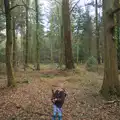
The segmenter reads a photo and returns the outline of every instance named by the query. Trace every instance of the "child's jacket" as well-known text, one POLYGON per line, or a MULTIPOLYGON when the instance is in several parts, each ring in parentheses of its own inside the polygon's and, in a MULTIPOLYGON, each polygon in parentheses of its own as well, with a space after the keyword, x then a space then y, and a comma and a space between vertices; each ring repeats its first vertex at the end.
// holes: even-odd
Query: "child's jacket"
POLYGON ((61 91, 57 90, 54 92, 53 93, 52 100, 56 98, 58 100, 53 103, 58 107, 61 108, 64 103, 64 102, 66 95, 65 90, 61 91))

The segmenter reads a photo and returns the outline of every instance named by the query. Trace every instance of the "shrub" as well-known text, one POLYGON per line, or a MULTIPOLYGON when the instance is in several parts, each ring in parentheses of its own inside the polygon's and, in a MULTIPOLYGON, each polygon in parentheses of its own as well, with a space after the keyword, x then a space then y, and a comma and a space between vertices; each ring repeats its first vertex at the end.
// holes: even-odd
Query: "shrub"
POLYGON ((91 56, 87 61, 86 63, 86 67, 88 71, 93 71, 93 72, 97 71, 97 61, 95 57, 91 56))

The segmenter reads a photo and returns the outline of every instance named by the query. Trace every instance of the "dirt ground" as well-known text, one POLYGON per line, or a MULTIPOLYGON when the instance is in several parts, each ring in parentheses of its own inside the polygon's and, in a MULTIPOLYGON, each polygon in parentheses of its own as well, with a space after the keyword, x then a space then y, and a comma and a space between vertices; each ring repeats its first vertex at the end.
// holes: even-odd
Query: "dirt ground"
MULTIPOLYGON (((59 82, 64 82, 65 84, 65 88, 68 94, 65 101, 63 108, 63 120, 120 120, 120 107, 119 102, 117 102, 110 104, 106 104, 106 102, 99 93, 100 87, 101 89, 102 81, 103 77, 102 74, 98 73, 89 72, 85 70, 84 66, 79 66, 76 70, 70 71, 63 71, 49 68, 43 69, 42 68, 40 72, 32 71, 26 71, 28 72, 21 71, 15 73, 15 77, 18 82, 16 88, 1 88, 0 91, 0 120, 51 120, 52 112, 51 93, 51 88, 53 88, 52 85, 56 85, 59 82)), ((0 85, 3 87, 6 82, 6 78, 4 75, 0 75, 0 85)))

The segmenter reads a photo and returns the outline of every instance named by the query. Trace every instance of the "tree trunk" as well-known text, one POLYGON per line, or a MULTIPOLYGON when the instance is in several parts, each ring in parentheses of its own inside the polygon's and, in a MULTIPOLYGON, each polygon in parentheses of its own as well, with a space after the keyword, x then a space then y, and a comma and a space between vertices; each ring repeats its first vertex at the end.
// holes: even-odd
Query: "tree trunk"
POLYGON ((40 46, 39 43, 40 45, 39 40, 39 33, 38 35, 39 27, 39 15, 38 17, 39 13, 38 0, 35 0, 36 10, 36 60, 37 66, 36 70, 40 70, 40 46))
POLYGON ((26 69, 28 65, 28 45, 29 35, 29 31, 28 18, 28 6, 29 2, 30 1, 26 0, 26 5, 27 3, 26 10, 26 41, 25 50, 26 48, 25 55, 25 64, 24 68, 26 71, 26 69))
POLYGON ((92 30, 92 25, 91 18, 89 19, 90 21, 89 26, 89 30, 88 34, 89 38, 89 42, 88 46, 89 50, 89 57, 91 57, 91 53, 92 41, 92 36, 93 38, 92 33, 93 35, 92 30))
POLYGON ((77 65, 79 62, 79 40, 77 40, 77 49, 76 53, 77 51, 77 56, 76 61, 77 59, 77 65))
POLYGON ((24 29, 25 29, 23 25, 21 23, 21 63, 24 64, 25 56, 24 58, 25 54, 25 34, 24 29))
POLYGON ((110 11, 110 8, 112 8, 113 4, 112 0, 106 1, 108 0, 103 0, 103 8, 104 24, 104 38, 105 36, 104 43, 105 54, 104 61, 104 77, 103 84, 101 90, 102 95, 107 98, 109 98, 111 94, 112 95, 120 95, 120 89, 119 84, 118 73, 117 56, 116 43, 114 39, 113 38, 114 31, 113 30, 114 21, 114 17, 107 13, 111 12, 110 11))
MULTIPOLYGON (((13 59, 13 62, 12 62, 14 70, 15 70, 17 66, 16 65, 16 61, 17 63, 16 58, 16 47, 17 49, 16 45, 16 41, 15 28, 15 20, 14 11, 12 11, 11 15, 12 13, 11 21, 12 19, 11 23, 12 21, 12 33, 13 47, 13 57, 12 55, 13 59)), ((12 0, 11 1, 11 7, 15 6, 14 5, 14 1, 12 0)))
POLYGON ((64 45, 64 41, 63 30, 63 26, 61 22, 60 29, 60 57, 59 61, 60 67, 61 68, 64 63, 64 48, 65 50, 64 45))
MULTIPOLYGON (((51 53, 51 63, 53 64, 54 63, 53 52, 53 44, 51 40, 50 48, 52 49, 50 49, 51 53)), ((52 40, 52 38, 50 39, 52 40)))
POLYGON ((91 48, 92 44, 91 46, 92 42, 92 39, 90 35, 89 38, 89 55, 91 58, 91 48))
POLYGON ((98 1, 97 0, 95 1, 96 3, 95 9, 96 19, 96 37, 97 51, 97 58, 98 64, 102 63, 100 61, 100 48, 99 43, 100 45, 99 38, 99 30, 98 17, 98 1))
POLYGON ((15 70, 17 66, 16 62, 17 64, 16 55, 17 47, 16 46, 16 42, 15 29, 15 18, 13 17, 12 21, 13 19, 13 67, 15 70))
POLYGON ((71 35, 71 30, 70 15, 69 4, 69 0, 62 0, 62 15, 63 23, 64 37, 65 51, 65 61, 66 69, 73 69, 74 67, 73 59, 72 50, 71 35))
POLYGON ((11 22, 12 24, 11 20, 11 16, 10 5, 8 0, 4 0, 5 11, 6 21, 6 34, 7 38, 6 43, 6 66, 7 76, 8 82, 8 86, 15 86, 15 81, 14 77, 13 70, 11 62, 12 58, 11 55, 12 57, 12 28, 11 30, 12 27, 11 22))
POLYGON ((60 44, 59 42, 60 46, 59 57, 59 67, 62 68, 62 66, 64 63, 64 41, 63 30, 63 26, 61 13, 62 11, 60 10, 62 10, 62 6, 60 7, 58 6, 57 8, 59 20, 60 24, 59 31, 59 40, 60 44), (61 11, 61 12, 60 12, 60 11, 61 11))
MULTIPOLYGON (((116 17, 116 27, 115 36, 117 37, 115 37, 117 40, 117 53, 118 67, 119 71, 120 69, 120 12, 118 12, 115 17, 116 17)), ((116 8, 120 7, 120 1, 118 0, 117 0, 115 6, 116 8)))

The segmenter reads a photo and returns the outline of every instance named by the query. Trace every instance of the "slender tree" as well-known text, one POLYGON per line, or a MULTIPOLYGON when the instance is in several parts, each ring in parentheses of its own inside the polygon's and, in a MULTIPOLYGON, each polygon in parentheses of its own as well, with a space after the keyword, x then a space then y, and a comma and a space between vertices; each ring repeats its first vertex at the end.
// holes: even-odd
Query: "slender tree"
POLYGON ((100 39, 99 33, 99 29, 98 16, 98 0, 95 0, 95 7, 96 21, 96 39, 97 53, 97 60, 99 65, 100 63, 100 46, 99 43, 100 45, 99 37, 100 39))
POLYGON ((26 10, 26 38, 25 51, 25 64, 24 69, 26 69, 28 65, 28 51, 29 43, 28 45, 29 37, 29 25, 28 16, 29 10, 28 12, 29 8, 28 10, 29 2, 29 0, 26 0, 26 8, 25 6, 26 10))
POLYGON ((40 70, 40 46, 39 43, 40 45, 39 40, 39 31, 38 33, 39 29, 39 11, 38 0, 35 0, 36 12, 36 60, 37 66, 36 70, 40 70))
MULTIPOLYGON (((12 62, 14 70, 16 67, 16 50, 17 52, 16 48, 17 50, 16 43, 17 45, 16 41, 16 37, 15 28, 16 23, 15 22, 15 18, 14 11, 12 11, 12 18, 11 16, 12 22, 12 32, 13 46, 13 64, 12 62)), ((16 1, 11 0, 11 7, 15 6, 14 5, 14 2, 16 1)))
POLYGON ((7 37, 6 44, 6 66, 7 76, 8 82, 8 86, 14 86, 15 85, 15 81, 13 72, 12 63, 11 65, 12 59, 12 43, 13 45, 12 38, 12 26, 11 22, 12 24, 11 17, 11 13, 9 0, 4 0, 5 13, 6 19, 6 33, 7 37))
POLYGON ((72 47, 71 43, 72 45, 71 40, 71 29, 70 16, 69 1, 70 0, 62 0, 62 17, 63 21, 62 19, 63 23, 64 38, 65 50, 65 61, 66 69, 73 69, 74 67, 73 58, 72 51, 72 47))
POLYGON ((15 18, 14 16, 12 20, 13 20, 12 24, 13 22, 13 67, 15 70, 16 66, 16 61, 17 63, 16 58, 16 53, 17 49, 16 45, 17 45, 16 41, 15 28, 15 18))

